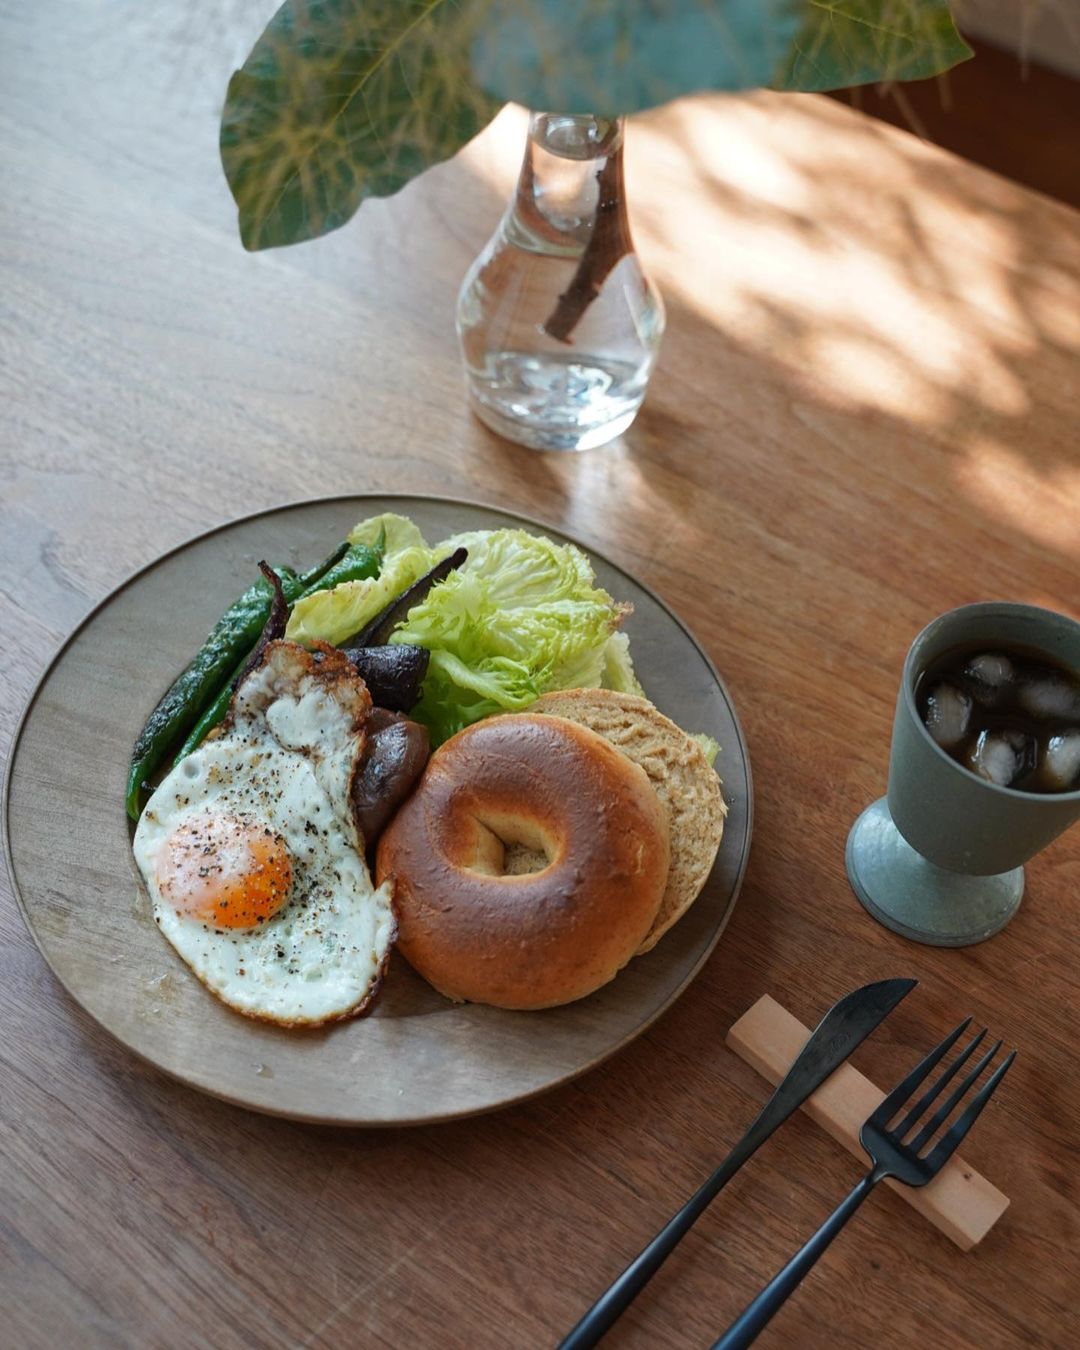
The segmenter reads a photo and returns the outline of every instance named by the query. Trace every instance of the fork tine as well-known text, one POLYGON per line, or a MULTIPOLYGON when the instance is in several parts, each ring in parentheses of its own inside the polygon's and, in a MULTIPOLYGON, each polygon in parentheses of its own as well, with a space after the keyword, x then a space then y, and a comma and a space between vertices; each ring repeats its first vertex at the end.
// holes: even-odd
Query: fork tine
POLYGON ((889 1122, 916 1089, 970 1025, 972 1018, 968 1017, 916 1066, 881 1103, 868 1120, 867 1125, 884 1130, 889 1122))
POLYGON ((980 1059, 976 1065, 908 1145, 911 1151, 917 1154, 930 1140, 939 1127, 945 1122, 953 1110, 974 1084, 1001 1047, 1003 1041, 999 1039, 980 1059))
POLYGON ((924 1160, 927 1167, 936 1174, 956 1149, 978 1117, 1018 1053, 1014 1049, 983 1086, 963 1113, 924 1160))
POLYGON ((944 1088, 968 1059, 987 1034, 985 1029, 980 1031, 941 1075, 937 1079, 898 1125, 890 1132, 898 1140, 902 1140, 944 1088))

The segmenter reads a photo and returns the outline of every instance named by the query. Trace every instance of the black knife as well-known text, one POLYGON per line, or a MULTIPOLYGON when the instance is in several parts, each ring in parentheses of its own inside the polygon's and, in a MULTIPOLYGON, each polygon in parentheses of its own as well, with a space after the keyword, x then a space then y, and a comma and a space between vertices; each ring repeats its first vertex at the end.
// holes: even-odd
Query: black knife
POLYGON ((587 1350, 598 1342, 636 1297, 724 1185, 784 1121, 834 1072, 917 984, 915 979, 892 979, 863 986, 838 1001, 823 1018, 757 1118, 720 1166, 621 1274, 560 1343, 557 1350, 587 1350))

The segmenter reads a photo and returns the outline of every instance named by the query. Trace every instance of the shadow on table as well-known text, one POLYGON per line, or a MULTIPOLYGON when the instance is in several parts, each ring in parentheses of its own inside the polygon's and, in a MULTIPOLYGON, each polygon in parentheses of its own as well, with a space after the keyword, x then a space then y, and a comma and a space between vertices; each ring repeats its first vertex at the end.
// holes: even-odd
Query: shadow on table
MULTIPOLYGON (((929 512, 934 496, 969 507, 972 524, 986 521, 999 559, 1015 544, 1072 559, 1080 555, 1080 534, 1060 498, 1080 481, 1070 393, 1080 360, 1080 249, 1071 213, 987 174, 950 162, 877 124, 818 100, 800 101, 806 134, 794 135, 789 109, 777 120, 775 102, 748 99, 736 113, 692 102, 682 105, 679 129, 644 120, 650 153, 673 167, 668 181, 653 183, 641 206, 647 232, 654 239, 672 319, 667 365, 685 401, 716 415, 716 469, 743 421, 777 435, 775 469, 794 459, 820 435, 873 474, 918 488, 929 512), (686 187, 687 169, 702 187, 686 187)), ((674 399, 646 411, 641 427, 647 443, 674 399)))

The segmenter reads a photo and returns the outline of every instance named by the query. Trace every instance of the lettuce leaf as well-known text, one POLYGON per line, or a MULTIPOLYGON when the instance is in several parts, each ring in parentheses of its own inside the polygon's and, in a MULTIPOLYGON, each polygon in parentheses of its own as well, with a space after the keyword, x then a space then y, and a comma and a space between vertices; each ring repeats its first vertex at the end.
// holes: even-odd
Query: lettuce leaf
POLYGON ((480 718, 498 711, 520 711, 547 690, 599 684, 606 670, 608 644, 627 610, 597 585, 590 562, 579 549, 519 530, 476 531, 444 541, 434 552, 436 559, 463 545, 468 551, 468 561, 413 608, 392 636, 391 642, 418 644, 432 653, 422 699, 412 714, 428 726, 436 744, 480 718))
POLYGON ((384 558, 414 548, 427 549, 427 545, 418 527, 409 518, 393 513, 384 513, 359 522, 352 530, 347 537, 350 544, 365 544, 373 547, 382 536, 384 541, 383 548, 384 558))
POLYGON ((644 690, 636 676, 630 654, 628 636, 622 632, 614 632, 603 649, 603 668, 599 684, 603 688, 619 692, 645 696, 644 690))
POLYGON ((335 646, 344 643, 368 623, 396 597, 430 568, 429 553, 426 549, 410 549, 384 561, 380 575, 376 578, 344 582, 329 590, 320 591, 296 601, 286 627, 286 638, 308 646, 318 638, 335 646))
POLYGON ((715 760, 721 748, 718 742, 712 737, 705 733, 691 733, 689 737, 700 745, 710 766, 715 766, 715 760))
POLYGON ((406 517, 388 513, 360 522, 348 535, 349 543, 373 546, 383 540, 383 562, 378 578, 345 582, 297 601, 292 610, 286 630, 287 639, 307 645, 318 639, 337 645, 349 639, 430 568, 437 559, 414 523, 406 517))
POLYGON ((412 714, 427 725, 436 744, 487 715, 525 710, 542 693, 555 689, 600 686, 639 694, 643 692, 634 674, 627 636, 617 630, 628 610, 597 585, 591 563, 580 549, 517 529, 466 532, 429 547, 416 525, 406 517, 387 512, 358 523, 347 537, 353 545, 383 543, 384 561, 378 579, 346 582, 296 602, 285 635, 308 646, 317 638, 337 645, 347 640, 433 565, 460 546, 468 550, 467 562, 413 607, 389 640, 423 646, 432 654, 421 700, 412 714))

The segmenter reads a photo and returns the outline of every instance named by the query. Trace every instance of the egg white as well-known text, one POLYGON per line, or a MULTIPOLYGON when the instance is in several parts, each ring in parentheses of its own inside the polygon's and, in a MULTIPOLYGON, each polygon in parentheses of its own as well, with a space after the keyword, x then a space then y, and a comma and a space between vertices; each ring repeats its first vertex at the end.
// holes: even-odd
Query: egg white
POLYGON ((315 1024, 346 1016, 362 1007, 377 987, 396 932, 389 885, 374 890, 348 800, 352 770, 360 751, 368 698, 359 679, 321 680, 310 656, 289 643, 271 644, 264 665, 250 675, 235 697, 227 730, 185 758, 155 790, 137 826, 133 848, 161 931, 202 982, 223 1001, 243 1014, 287 1025, 315 1024), (291 889, 281 910, 248 930, 216 928, 176 909, 163 895, 157 873, 158 859, 169 838, 181 825, 208 817, 235 817, 272 831, 284 841, 292 866, 291 889))

